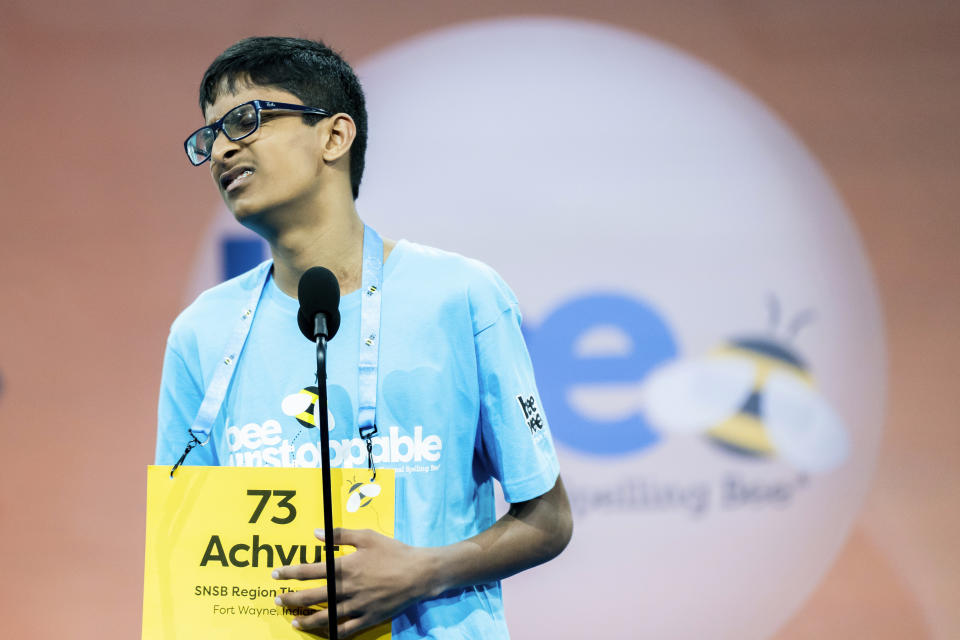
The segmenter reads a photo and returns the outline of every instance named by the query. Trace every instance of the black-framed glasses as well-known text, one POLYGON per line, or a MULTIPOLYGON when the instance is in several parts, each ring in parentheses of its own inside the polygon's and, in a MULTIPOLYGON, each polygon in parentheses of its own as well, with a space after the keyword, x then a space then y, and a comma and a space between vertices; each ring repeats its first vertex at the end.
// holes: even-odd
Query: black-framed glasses
POLYGON ((233 141, 238 141, 254 133, 261 126, 261 110, 295 112, 330 117, 330 113, 323 109, 288 103, 281 103, 263 100, 252 100, 230 110, 219 120, 209 125, 202 127, 191 134, 184 143, 186 153, 192 165, 199 166, 210 158, 217 133, 222 131, 227 138, 233 141))

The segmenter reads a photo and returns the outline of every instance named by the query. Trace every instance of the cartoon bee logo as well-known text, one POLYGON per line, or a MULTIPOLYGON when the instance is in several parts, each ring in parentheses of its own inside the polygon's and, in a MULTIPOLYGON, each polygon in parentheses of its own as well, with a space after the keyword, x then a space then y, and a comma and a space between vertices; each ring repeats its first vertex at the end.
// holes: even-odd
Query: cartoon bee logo
MULTIPOLYGON (((733 339, 719 346, 701 358, 676 360, 652 372, 642 390, 645 412, 651 424, 664 431, 678 433, 703 433, 714 443, 730 452, 754 458, 782 457, 800 471, 822 473, 835 469, 849 454, 849 439, 841 419, 815 387, 809 367, 788 344, 813 317, 809 310, 794 316, 783 341, 770 337, 746 337, 733 339)), ((780 313, 776 299, 771 298, 771 335, 775 335, 780 313)))
MULTIPOLYGON (((284 414, 295 418, 304 428, 315 428, 319 423, 317 402, 319 390, 317 386, 308 386, 296 393, 286 396, 282 402, 281 407, 284 414)), ((335 421, 332 413, 328 411, 328 428, 331 432, 335 427, 335 421)))
POLYGON ((348 490, 348 497, 346 505, 347 512, 354 513, 370 504, 373 498, 379 495, 381 491, 381 486, 372 482, 355 482, 348 490))

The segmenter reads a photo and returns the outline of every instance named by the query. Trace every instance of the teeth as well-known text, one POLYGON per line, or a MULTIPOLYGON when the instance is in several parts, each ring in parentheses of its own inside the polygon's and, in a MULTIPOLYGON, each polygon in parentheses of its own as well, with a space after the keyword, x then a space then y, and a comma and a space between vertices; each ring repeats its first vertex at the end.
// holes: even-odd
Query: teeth
POLYGON ((252 175, 253 171, 248 169, 246 169, 240 173, 240 174, 233 178, 227 183, 226 187, 228 188, 249 176, 252 175))

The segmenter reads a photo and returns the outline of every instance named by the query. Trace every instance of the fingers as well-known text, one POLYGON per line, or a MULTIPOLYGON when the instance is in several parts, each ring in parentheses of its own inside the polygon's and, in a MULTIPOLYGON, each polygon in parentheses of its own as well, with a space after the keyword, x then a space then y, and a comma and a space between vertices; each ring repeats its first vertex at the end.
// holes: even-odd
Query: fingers
POLYGON ((325 563, 315 563, 311 564, 304 564, 285 566, 279 567, 272 572, 273 579, 290 579, 301 580, 326 579, 327 575, 325 563))
MULTIPOLYGON (((334 528, 333 535, 335 545, 344 545, 359 548, 365 546, 377 535, 374 531, 367 529, 360 530, 358 529, 334 528)), ((322 541, 325 541, 325 533, 323 529, 315 529, 315 536, 322 541)))
MULTIPOLYGON (((348 637, 373 625, 364 616, 356 617, 349 617, 353 614, 347 606, 338 605, 338 623, 337 628, 339 637, 348 637)), ((329 616, 326 608, 309 615, 296 617, 291 621, 292 627, 305 631, 328 635, 329 629, 329 616)))
POLYGON ((351 618, 337 624, 338 636, 345 638, 373 626, 364 616, 351 618))
POLYGON ((275 600, 276 604, 287 607, 308 607, 313 605, 327 603, 328 591, 326 585, 318 588, 287 592, 277 596, 275 600))
MULTIPOLYGON (((299 616, 294 618, 291 623, 294 628, 306 631, 316 632, 328 635, 329 620, 327 610, 324 609, 307 616, 299 616)), ((337 627, 339 632, 340 625, 337 627)))
MULTIPOLYGON (((284 593, 276 597, 275 601, 277 605, 289 608, 306 608, 320 604, 327 605, 328 593, 326 586, 316 588, 284 593)), ((326 608, 309 615, 295 617, 290 624, 296 628, 306 631, 327 633, 330 619, 326 608)), ((342 600, 338 598, 337 610, 339 619, 338 630, 341 636, 366 628, 369 624, 360 624, 359 619, 347 619, 352 615, 357 615, 349 599, 342 600)))

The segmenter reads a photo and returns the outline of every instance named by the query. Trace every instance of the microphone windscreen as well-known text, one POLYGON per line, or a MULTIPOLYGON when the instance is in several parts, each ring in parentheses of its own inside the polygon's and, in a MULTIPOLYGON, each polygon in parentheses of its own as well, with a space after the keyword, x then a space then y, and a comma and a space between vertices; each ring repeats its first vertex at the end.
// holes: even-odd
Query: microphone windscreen
POLYGON ((340 292, 338 281, 332 272, 324 267, 318 266, 309 269, 301 276, 298 286, 298 297, 300 304, 297 320, 300 330, 308 340, 314 341, 314 320, 317 313, 324 313, 327 319, 328 340, 333 338, 339 328, 340 322, 339 306, 340 292))

